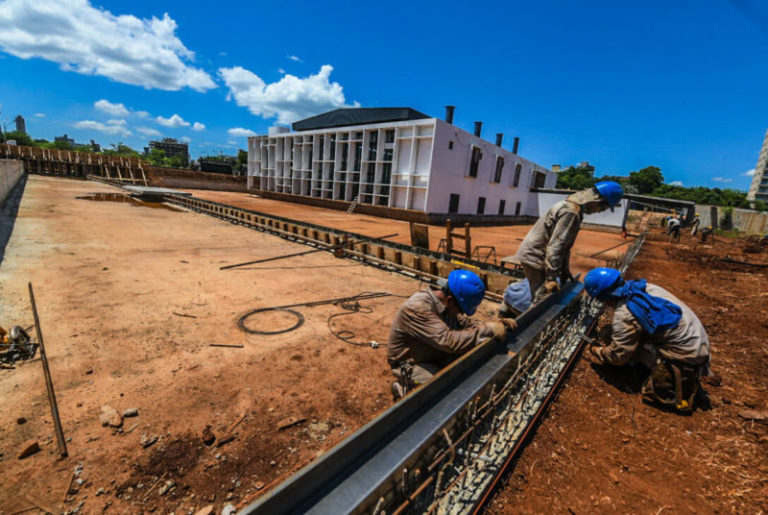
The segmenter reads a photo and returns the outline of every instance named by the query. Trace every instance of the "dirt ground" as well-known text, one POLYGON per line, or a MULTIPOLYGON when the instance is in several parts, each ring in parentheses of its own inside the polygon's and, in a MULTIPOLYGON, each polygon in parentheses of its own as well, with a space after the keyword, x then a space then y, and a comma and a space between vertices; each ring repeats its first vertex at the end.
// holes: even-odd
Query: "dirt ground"
POLYGON ((705 394, 698 399, 698 409, 689 417, 666 412, 643 403, 637 393, 642 377, 628 368, 594 367, 582 358, 491 506, 490 513, 766 513, 768 503, 768 420, 754 421, 754 410, 768 416, 768 350, 768 322, 766 307, 768 299, 768 267, 754 267, 731 262, 768 263, 768 248, 759 249, 744 239, 719 238, 714 246, 694 246, 686 233, 681 246, 649 241, 628 273, 631 278, 645 278, 670 290, 697 312, 711 339, 714 380, 705 386, 705 394))
MULTIPOLYGON (((286 217, 370 236, 382 236, 397 232, 398 236, 386 239, 399 243, 411 245, 408 222, 352 213, 336 210, 258 197, 245 193, 202 190, 186 190, 196 197, 274 215, 286 217)), ((623 254, 627 247, 621 246, 603 253, 597 258, 588 257, 625 241, 619 234, 588 230, 580 230, 571 259, 571 267, 574 274, 583 273, 623 254)), ((491 227, 471 227, 472 246, 494 246, 499 259, 514 254, 532 225, 511 225, 491 227)), ((445 238, 445 227, 429 226, 430 249, 436 250, 441 238, 445 238)), ((464 242, 458 242, 459 247, 464 242)))
MULTIPOLYGON (((307 247, 191 212, 77 198, 94 193, 114 193, 117 189, 93 182, 30 176, 0 272, 0 325, 32 325, 26 281, 34 284, 48 355, 70 457, 59 461, 39 358, 0 371, 0 514, 38 505, 58 514, 83 502, 83 512, 137 513, 143 510, 180 513, 212 504, 219 510, 227 503, 235 504, 307 463, 391 404, 390 379, 384 348, 356 347, 334 338, 327 327, 327 316, 344 310, 332 305, 298 309, 307 321, 294 332, 271 336, 249 335, 237 328, 236 321, 243 312, 256 308, 349 296, 365 291, 383 291, 408 296, 422 285, 409 278, 319 253, 260 266, 220 272, 218 266, 303 250, 307 247), (102 426, 99 415, 104 404, 119 411, 137 407, 139 417, 125 418, 120 429, 102 426), (27 440, 38 441, 43 451, 21 460, 16 457, 27 440), (203 444, 201 434, 208 424, 218 440, 211 447, 203 444), (78 463, 83 467, 63 505, 66 490, 78 463), (302 421, 281 431, 277 424, 291 416, 302 421), (239 345, 243 348, 210 347, 210 343, 239 345), (144 449, 140 443, 158 437, 157 442, 144 449), (218 447, 228 433, 236 439, 218 447), (163 492, 168 480, 174 485, 163 492)), ((354 330, 358 340, 386 342, 390 321, 402 298, 386 297, 362 302, 375 310, 334 319, 334 328, 354 330)), ((250 318, 249 327, 275 330, 292 325, 296 319, 284 314, 250 318)))

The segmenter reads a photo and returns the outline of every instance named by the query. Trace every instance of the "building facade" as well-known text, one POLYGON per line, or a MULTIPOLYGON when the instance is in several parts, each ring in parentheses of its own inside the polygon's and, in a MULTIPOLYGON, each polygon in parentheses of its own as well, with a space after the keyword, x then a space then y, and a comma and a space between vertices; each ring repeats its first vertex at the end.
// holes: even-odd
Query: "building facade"
POLYGON ((760 200, 768 203, 768 131, 767 129, 763 142, 747 197, 748 200, 760 200))
POLYGON ((21 115, 17 115, 17 116, 14 120, 16 128, 16 131, 19 132, 26 134, 26 125, 25 120, 21 115))
POLYGON ((500 146, 501 138, 497 135, 498 145, 482 139, 478 122, 474 135, 446 121, 424 115, 408 108, 352 108, 333 111, 293 124, 293 133, 284 127, 271 128, 269 134, 248 138, 248 187, 267 191, 380 206, 420 211, 429 214, 534 216, 538 209, 534 188, 554 188, 557 174, 500 146))
POLYGON ((180 142, 174 138, 163 138, 160 140, 155 140, 149 141, 148 146, 144 148, 144 156, 148 155, 150 151, 156 149, 161 150, 165 153, 165 157, 170 158, 177 156, 181 157, 183 167, 189 166, 189 147, 187 142, 180 142))

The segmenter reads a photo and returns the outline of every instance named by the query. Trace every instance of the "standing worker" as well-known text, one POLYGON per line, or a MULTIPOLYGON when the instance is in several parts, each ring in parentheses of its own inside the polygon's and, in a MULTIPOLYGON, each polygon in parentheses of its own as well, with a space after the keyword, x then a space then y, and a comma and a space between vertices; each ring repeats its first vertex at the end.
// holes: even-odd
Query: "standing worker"
POLYGON ((683 412, 692 412, 694 397, 700 386, 700 377, 709 375, 710 347, 708 336, 701 322, 689 307, 668 291, 643 279, 625 281, 618 270, 610 268, 596 268, 587 273, 584 282, 585 289, 589 295, 614 307, 611 342, 606 346, 590 346, 586 354, 587 359, 597 365, 621 365, 637 361, 652 370, 640 390, 645 401, 662 403, 683 412))
POLYGON ((559 285, 572 278, 569 267, 570 251, 574 243, 582 222, 584 214, 590 214, 602 212, 610 208, 612 212, 623 196, 623 189, 618 183, 611 181, 600 181, 590 188, 571 194, 565 199, 554 204, 544 216, 540 217, 528 233, 518 249, 516 256, 522 265, 525 276, 529 282, 534 304, 539 301, 543 296, 559 289, 559 285))
POLYGON ((503 339, 507 329, 516 328, 516 322, 512 319, 484 323, 470 319, 484 298, 485 287, 479 276, 468 270, 455 270, 445 279, 438 280, 438 289, 430 288, 413 294, 400 308, 396 314, 389 335, 387 360, 396 379, 392 386, 392 392, 395 399, 401 398, 411 389, 427 382, 441 369, 488 338, 503 339))
POLYGON ((691 238, 695 238, 696 235, 701 222, 699 213, 695 213, 694 219, 691 223, 692 227, 691 232, 691 238))

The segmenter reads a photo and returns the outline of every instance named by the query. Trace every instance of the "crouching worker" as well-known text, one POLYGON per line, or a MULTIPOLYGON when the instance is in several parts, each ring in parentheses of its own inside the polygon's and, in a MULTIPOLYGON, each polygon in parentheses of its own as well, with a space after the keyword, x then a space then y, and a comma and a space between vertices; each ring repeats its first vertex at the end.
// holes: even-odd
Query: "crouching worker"
POLYGON ((507 329, 516 327, 515 321, 509 318, 503 321, 481 322, 470 319, 485 295, 485 287, 481 279, 472 271, 457 270, 450 273, 447 280, 443 279, 438 282, 438 289, 429 289, 415 293, 402 305, 396 314, 391 329, 388 342, 388 361, 397 380, 392 384, 392 392, 395 399, 401 398, 410 390, 428 381, 441 369, 488 338, 503 338, 507 329))
POLYGON ((617 270, 609 268, 595 268, 587 274, 584 281, 585 289, 589 295, 615 307, 612 328, 611 342, 606 346, 591 346, 586 353, 587 359, 595 364, 623 365, 632 362, 639 362, 652 370, 641 388, 644 400, 663 404, 684 412, 692 411, 694 397, 700 386, 699 378, 704 375, 709 375, 710 346, 707 334, 701 322, 688 306, 662 287, 647 283, 645 279, 625 281, 617 270))

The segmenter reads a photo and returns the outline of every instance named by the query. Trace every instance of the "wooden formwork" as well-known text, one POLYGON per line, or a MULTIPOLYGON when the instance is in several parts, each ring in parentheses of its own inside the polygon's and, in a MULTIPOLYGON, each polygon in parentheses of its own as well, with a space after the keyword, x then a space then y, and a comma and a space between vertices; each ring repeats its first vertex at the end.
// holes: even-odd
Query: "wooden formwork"
POLYGON ((143 160, 133 157, 113 156, 95 153, 0 144, 0 158, 23 160, 25 172, 38 174, 85 178, 91 175, 126 183, 147 185, 143 160))
POLYGON ((343 255, 372 265, 395 270, 420 278, 431 280, 447 277, 450 272, 457 269, 469 269, 478 274, 486 285, 488 298, 500 300, 506 287, 513 281, 520 280, 523 276, 519 271, 506 269, 490 264, 468 259, 459 261, 450 255, 384 240, 375 239, 359 234, 267 214, 219 203, 180 195, 166 194, 164 198, 165 202, 288 239, 310 245, 323 247, 347 244, 343 249, 343 255))

